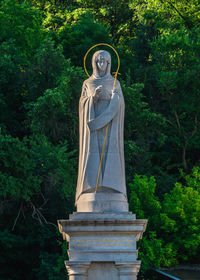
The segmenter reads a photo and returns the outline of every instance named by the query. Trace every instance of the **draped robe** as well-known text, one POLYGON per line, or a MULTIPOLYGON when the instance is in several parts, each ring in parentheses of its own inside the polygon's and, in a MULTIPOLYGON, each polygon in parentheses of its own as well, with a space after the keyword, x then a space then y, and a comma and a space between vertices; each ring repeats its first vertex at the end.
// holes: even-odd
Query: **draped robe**
POLYGON ((93 70, 93 75, 83 83, 82 91, 79 103, 79 165, 77 186, 76 193, 76 203, 81 194, 88 192, 94 192, 97 181, 102 149, 104 141, 106 126, 108 123, 108 130, 103 157, 100 173, 98 185, 99 190, 101 190, 122 193, 126 197, 124 157, 123 129, 124 123, 124 99, 119 81, 117 81, 115 89, 117 93, 112 96, 112 91, 114 83, 114 79, 110 73, 111 61, 109 61, 105 75, 100 77, 96 63, 96 58, 100 51, 98 51, 93 56, 92 62, 93 70), (97 100, 94 95, 95 89, 100 85, 102 86, 101 93, 97 100))

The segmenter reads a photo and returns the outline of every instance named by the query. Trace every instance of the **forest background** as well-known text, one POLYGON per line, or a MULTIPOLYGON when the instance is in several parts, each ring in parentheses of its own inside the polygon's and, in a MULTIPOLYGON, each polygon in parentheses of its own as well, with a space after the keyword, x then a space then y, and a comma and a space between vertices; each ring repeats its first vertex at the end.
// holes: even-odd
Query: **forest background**
MULTIPOLYGON (((152 267, 171 266, 181 263, 199 263, 200 259, 200 23, 200 1, 196 0, 45 0, 20 1, 13 0, 1 0, 0 5, 0 253, 0 280, 34 280, 55 280, 66 279, 66 270, 63 262, 67 257, 67 244, 63 242, 57 228, 57 219, 65 218, 75 210, 74 203, 78 161, 78 104, 83 81, 87 78, 83 68, 83 56, 90 47, 97 43, 103 42, 113 45, 119 53, 121 62, 119 79, 122 87, 126 104, 125 127, 125 152, 127 189, 131 212, 137 213, 137 218, 148 218, 148 226, 143 238, 139 243, 139 257, 142 261, 142 274, 152 267)), ((111 71, 116 71, 117 61, 112 52, 113 67, 111 71)), ((90 55, 87 66, 91 74, 90 55)))

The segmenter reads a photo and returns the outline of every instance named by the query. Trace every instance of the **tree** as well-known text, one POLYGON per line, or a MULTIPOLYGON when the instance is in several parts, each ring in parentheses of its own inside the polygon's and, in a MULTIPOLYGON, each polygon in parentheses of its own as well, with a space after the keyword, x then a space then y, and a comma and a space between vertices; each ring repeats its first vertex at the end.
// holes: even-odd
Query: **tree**
POLYGON ((144 237, 139 243, 139 252, 143 265, 142 270, 143 272, 147 270, 151 267, 170 266, 187 261, 196 263, 199 254, 200 232, 199 220, 200 218, 200 194, 199 190, 200 184, 200 168, 196 167, 190 175, 186 175, 181 171, 182 180, 184 180, 184 183, 176 182, 170 193, 165 193, 163 201, 160 202, 158 198, 155 194, 156 184, 155 178, 151 177, 135 175, 133 181, 130 185, 131 190, 130 199, 130 208, 137 216, 137 218, 148 219, 147 230, 144 237))
MULTIPOLYGON (((127 184, 131 210, 136 213, 138 218, 149 218, 148 228, 140 244, 140 257, 143 261, 143 271, 152 266, 171 265, 181 262, 198 260, 199 252, 199 153, 200 149, 199 80, 199 1, 193 0, 108 1, 60 0, 3 0, 0 4, 0 193, 0 234, 1 240, 0 275, 1 279, 60 279, 67 275, 62 261, 66 256, 66 247, 56 229, 56 220, 73 211, 78 157, 78 104, 83 80, 87 78, 83 71, 83 57, 88 49, 95 44, 103 42, 113 45, 119 53, 121 62, 119 78, 122 87, 126 105, 125 124, 125 151, 127 184), (14 268, 15 274, 8 268, 8 264, 14 268)), ((112 55, 112 72, 116 71, 117 59, 110 49, 106 48, 112 55)), ((92 72, 90 63, 93 52, 91 52, 87 61, 88 72, 92 72)))

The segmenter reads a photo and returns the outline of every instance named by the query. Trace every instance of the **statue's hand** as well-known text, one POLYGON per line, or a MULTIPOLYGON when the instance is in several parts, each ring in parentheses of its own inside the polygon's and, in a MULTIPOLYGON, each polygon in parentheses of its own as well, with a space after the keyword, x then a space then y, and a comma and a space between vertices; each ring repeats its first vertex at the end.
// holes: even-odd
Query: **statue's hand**
POLYGON ((95 90, 94 95, 95 102, 98 100, 100 95, 102 91, 102 85, 98 86, 95 90))
POLYGON ((110 92, 112 92, 111 95, 111 100, 115 95, 119 95, 119 91, 118 91, 115 89, 110 92))

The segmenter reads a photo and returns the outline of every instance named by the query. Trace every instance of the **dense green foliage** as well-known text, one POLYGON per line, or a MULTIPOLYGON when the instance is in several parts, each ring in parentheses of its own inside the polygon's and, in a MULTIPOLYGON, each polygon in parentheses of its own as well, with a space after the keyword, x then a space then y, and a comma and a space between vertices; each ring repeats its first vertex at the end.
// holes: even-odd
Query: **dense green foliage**
MULTIPOLYGON (((68 214, 74 211, 74 198, 77 172, 78 152, 78 103, 82 83, 86 77, 83 68, 83 56, 92 45, 103 42, 113 44, 119 53, 121 62, 119 79, 122 85, 126 104, 125 127, 125 152, 127 188, 131 210, 140 218, 144 218, 149 220, 146 232, 139 246, 144 271, 153 266, 172 265, 185 262, 196 263, 200 260, 200 131, 200 24, 200 4, 198 0, 111 0, 29 0, 1 0, 0 5, 0 241, 0 280, 20 279, 55 280, 67 277, 62 260, 67 259, 66 246, 57 230, 56 223, 57 219, 66 218, 68 214)), ((117 60, 112 52, 113 62, 112 72, 116 70, 117 60)), ((89 62, 91 55, 88 59, 88 70, 92 71, 89 62)))
POLYGON ((158 267, 161 265, 170 266, 185 262, 196 262, 200 251, 200 167, 195 167, 190 175, 181 174, 184 183, 177 182, 170 192, 165 194, 162 201, 155 195, 156 183, 153 176, 148 179, 146 175, 135 175, 133 181, 130 185, 131 191, 130 203, 132 211, 137 214, 137 217, 143 219, 148 217, 148 226, 147 231, 140 243, 140 256, 143 261, 143 269, 145 270, 151 267, 158 267))

